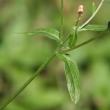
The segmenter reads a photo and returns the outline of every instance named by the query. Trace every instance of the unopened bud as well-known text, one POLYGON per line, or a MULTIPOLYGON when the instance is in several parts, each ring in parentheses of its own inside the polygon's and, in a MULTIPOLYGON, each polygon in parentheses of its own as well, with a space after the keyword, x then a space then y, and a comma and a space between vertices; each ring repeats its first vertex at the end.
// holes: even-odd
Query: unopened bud
POLYGON ((83 5, 79 5, 78 10, 79 11, 77 11, 79 15, 82 15, 84 11, 84 6, 83 5))

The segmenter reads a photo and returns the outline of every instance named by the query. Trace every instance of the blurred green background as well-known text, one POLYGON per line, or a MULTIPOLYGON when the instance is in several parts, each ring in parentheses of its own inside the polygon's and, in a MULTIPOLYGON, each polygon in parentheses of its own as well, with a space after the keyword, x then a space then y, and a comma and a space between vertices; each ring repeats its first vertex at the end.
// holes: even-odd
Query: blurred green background
MULTIPOLYGON (((0 0, 0 106, 20 88, 28 78, 30 78, 39 67, 45 60, 46 58, 50 56, 55 49, 57 45, 54 41, 47 38, 43 36, 27 36, 23 34, 18 34, 25 32, 30 32, 38 28, 52 27, 58 29, 60 25, 60 0, 0 0)), ((4 110, 110 110, 110 39, 110 35, 106 35, 106 36, 91 43, 72 52, 71 56, 73 60, 76 60, 80 71, 81 87, 81 97, 79 103, 76 105, 71 101, 67 90, 65 77, 64 74, 63 63, 56 58, 45 68, 44 68, 39 76, 4 110)), ((84 8, 85 10, 81 22, 82 23, 87 20, 92 13, 91 8, 92 10, 92 0, 64 0, 64 36, 66 36, 75 22, 77 17, 77 8, 79 4, 84 4, 84 8)), ((110 19, 110 2, 105 0, 105 2, 99 13, 97 15, 92 21, 91 24, 98 24, 107 25, 107 23, 110 19)), ((88 32, 79 33, 78 42, 81 42, 87 39, 98 35, 100 33, 88 32)), ((101 1, 97 0, 96 3, 97 4, 101 1)))

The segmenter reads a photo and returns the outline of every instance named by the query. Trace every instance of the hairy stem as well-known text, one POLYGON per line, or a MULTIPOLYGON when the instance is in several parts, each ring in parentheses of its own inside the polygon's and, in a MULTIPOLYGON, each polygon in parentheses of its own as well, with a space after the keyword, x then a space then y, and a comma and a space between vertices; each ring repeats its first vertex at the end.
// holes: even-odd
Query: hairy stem
POLYGON ((8 100, 0 109, 1 110, 2 110, 8 106, 21 92, 35 79, 39 74, 42 70, 44 67, 45 69, 46 64, 47 66, 48 64, 55 56, 55 54, 54 54, 43 63, 45 64, 42 64, 32 77, 24 83, 24 84, 13 96, 13 97, 8 100))
POLYGON ((105 0, 101 0, 100 4, 99 5, 96 10, 88 20, 78 28, 79 30, 85 27, 96 15, 99 11, 103 4, 105 0))

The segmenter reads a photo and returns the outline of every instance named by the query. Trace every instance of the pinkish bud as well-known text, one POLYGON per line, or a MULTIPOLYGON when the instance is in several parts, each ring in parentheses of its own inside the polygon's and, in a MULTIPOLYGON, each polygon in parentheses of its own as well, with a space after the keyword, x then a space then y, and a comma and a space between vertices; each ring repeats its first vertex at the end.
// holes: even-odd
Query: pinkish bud
POLYGON ((78 10, 79 11, 77 11, 79 15, 82 15, 84 11, 84 6, 83 5, 79 5, 78 10))

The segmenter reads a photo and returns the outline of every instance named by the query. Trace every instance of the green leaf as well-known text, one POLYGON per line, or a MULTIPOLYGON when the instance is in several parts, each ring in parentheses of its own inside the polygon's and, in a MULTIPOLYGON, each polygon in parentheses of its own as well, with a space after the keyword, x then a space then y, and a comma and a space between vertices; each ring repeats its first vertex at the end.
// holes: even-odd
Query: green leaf
POLYGON ((76 64, 67 56, 62 54, 58 54, 58 57, 64 61, 65 63, 65 72, 67 83, 68 90, 71 98, 73 102, 74 100, 75 104, 79 101, 80 95, 80 88, 79 84, 80 86, 79 81, 79 71, 76 64))
POLYGON ((80 26, 78 31, 93 31, 97 32, 98 31, 99 33, 99 31, 103 32, 101 31, 106 31, 107 29, 107 25, 88 25, 82 29, 80 29, 80 26))
POLYGON ((70 48, 74 47, 77 41, 77 31, 75 29, 69 36, 69 43, 68 43, 70 48))
POLYGON ((30 36, 40 35, 48 37, 51 39, 55 40, 59 42, 60 41, 59 36, 59 31, 55 29, 49 28, 41 28, 43 29, 38 29, 32 32, 26 32, 21 34, 24 34, 30 36))
POLYGON ((77 39, 77 37, 73 34, 75 33, 69 35, 69 47, 71 48, 75 46, 77 39))

